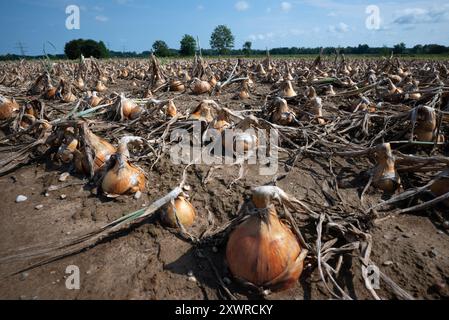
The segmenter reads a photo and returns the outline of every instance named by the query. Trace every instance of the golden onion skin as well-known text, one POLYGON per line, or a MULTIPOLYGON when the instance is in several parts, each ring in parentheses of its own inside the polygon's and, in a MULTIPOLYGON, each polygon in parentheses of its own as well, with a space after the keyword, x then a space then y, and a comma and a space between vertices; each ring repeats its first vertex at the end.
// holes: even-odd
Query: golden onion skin
POLYGON ((5 101, 4 102, 0 104, 0 120, 6 120, 11 118, 15 115, 13 114, 18 111, 20 107, 14 99, 12 101, 5 99, 5 101))
POLYGON ((284 225, 279 219, 274 208, 275 207, 271 207, 267 216, 268 221, 264 221, 260 216, 254 215, 237 227, 231 234, 227 245, 226 254, 227 262, 230 270, 234 277, 251 283, 257 286, 262 287, 268 286, 273 290, 282 290, 287 289, 295 284, 301 275, 304 266, 303 260, 299 259, 301 248, 297 239, 289 228, 284 225))
POLYGON ((189 227, 193 225, 196 217, 196 212, 194 208, 190 202, 186 199, 180 195, 174 202, 174 206, 170 202, 167 208, 162 215, 162 219, 163 223, 172 228, 177 228, 178 226, 175 214, 174 208, 176 208, 176 214, 181 225, 185 227, 189 227))
POLYGON ((103 179, 102 184, 102 189, 106 194, 114 196, 117 195, 133 194, 139 191, 143 191, 145 187, 145 182, 146 182, 144 174, 137 168, 130 164, 125 160, 123 161, 117 160, 113 168, 109 170, 103 179))
MULTIPOLYGON (((437 197, 439 197, 449 192, 449 170, 447 170, 440 179, 435 182, 430 188, 431 192, 437 197)), ((445 205, 449 207, 449 200, 447 200, 443 202, 445 205)))

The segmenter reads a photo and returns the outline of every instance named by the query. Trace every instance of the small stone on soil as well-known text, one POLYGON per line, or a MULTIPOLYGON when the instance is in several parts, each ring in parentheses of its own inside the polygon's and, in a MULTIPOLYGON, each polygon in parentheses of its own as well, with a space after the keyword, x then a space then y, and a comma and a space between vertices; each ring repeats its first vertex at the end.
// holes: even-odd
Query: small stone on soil
POLYGON ((134 198, 135 200, 139 200, 141 198, 142 194, 143 193, 139 191, 135 193, 134 198))
POLYGON ((63 193, 60 197, 61 200, 65 200, 67 197, 68 196, 64 194, 63 193))
POLYGON ((187 279, 191 282, 195 282, 193 283, 197 282, 197 281, 196 277, 192 276, 187 279))
POLYGON ((34 207, 36 208, 34 209, 38 210, 42 210, 44 206, 42 205, 38 205, 34 207))
POLYGON ((449 230, 449 221, 444 221, 443 226, 446 230, 449 230))
POLYGON ((29 199, 25 196, 23 195, 18 195, 16 199, 16 203, 21 203, 26 201, 29 199))
POLYGON ((61 174, 59 178, 59 182, 65 182, 68 178, 70 174, 66 172, 66 173, 61 174))
POLYGON ((394 262, 392 261, 386 261, 382 264, 385 266, 390 266, 394 264, 394 262))
POLYGON ((25 272, 23 273, 21 273, 20 278, 21 281, 23 281, 27 278, 29 277, 29 273, 25 272))

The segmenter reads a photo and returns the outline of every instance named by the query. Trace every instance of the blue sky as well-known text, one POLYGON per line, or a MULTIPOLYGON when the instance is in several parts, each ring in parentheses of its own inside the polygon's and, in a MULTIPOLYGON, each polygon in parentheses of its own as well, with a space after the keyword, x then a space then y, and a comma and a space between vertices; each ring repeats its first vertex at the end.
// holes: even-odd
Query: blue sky
POLYGON ((65 42, 77 38, 90 38, 104 41, 110 49, 118 51, 135 51, 139 52, 150 49, 153 42, 160 39, 166 41, 171 48, 178 48, 180 40, 185 33, 198 36, 203 47, 208 48, 210 35, 216 25, 225 24, 231 28, 236 38, 235 46, 240 49, 243 43, 248 40, 253 42, 253 48, 261 49, 277 47, 289 47, 350 46, 366 43, 371 46, 392 45, 403 41, 409 46, 420 44, 437 43, 449 46, 449 1, 359 0, 248 0, 244 1, 234 0, 173 0, 169 1, 141 0, 100 0, 96 1, 80 0, 0 0, 0 11, 2 15, 0 26, 2 32, 0 43, 0 54, 21 52, 16 48, 18 42, 22 42, 26 47, 27 54, 42 54, 43 44, 48 41, 55 45, 56 50, 47 44, 47 53, 62 53, 65 42), (80 9, 80 30, 67 30, 65 26, 67 17, 65 10, 68 5, 77 5, 80 9), (365 9, 370 5, 378 5, 381 21, 379 29, 371 30, 366 27, 367 14, 365 9))

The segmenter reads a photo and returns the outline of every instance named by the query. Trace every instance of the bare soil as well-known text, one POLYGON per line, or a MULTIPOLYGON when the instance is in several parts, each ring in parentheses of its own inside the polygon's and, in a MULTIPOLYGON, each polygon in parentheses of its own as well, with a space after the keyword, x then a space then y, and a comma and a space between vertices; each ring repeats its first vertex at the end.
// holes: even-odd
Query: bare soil
MULTIPOLYGON (((217 281, 217 276, 207 259, 198 255, 194 247, 162 226, 157 215, 140 225, 108 239, 88 250, 22 273, 2 279, 0 283, 0 299, 221 299, 226 298, 217 281), (66 268, 71 265, 79 266, 81 273, 81 290, 66 290, 66 268)), ((171 164, 170 159, 164 158, 150 171, 147 191, 137 201, 132 197, 123 197, 113 200, 97 196, 94 189, 72 174, 64 184, 58 181, 60 174, 66 170, 47 159, 23 167, 0 179, 0 252, 6 254, 18 248, 58 241, 94 230, 126 214, 147 206, 170 191, 180 183, 183 167, 171 164), (49 186, 73 183, 68 187, 46 193, 49 186), (29 199, 22 203, 15 203, 17 195, 25 195, 29 199), (44 207, 40 210, 36 209, 37 204, 44 207)), ((391 279, 417 299, 449 299, 449 238, 446 231, 436 226, 432 218, 423 213, 390 217, 373 225, 369 230, 374 244, 372 258, 391 279)), ((227 187, 238 175, 238 167, 224 167, 215 171, 214 177, 206 187, 200 183, 210 168, 206 166, 196 166, 189 170, 187 184, 191 186, 190 196, 199 218, 190 232, 198 236, 208 228, 208 209, 212 212, 217 227, 233 219, 252 188, 269 182, 274 178, 258 175, 258 168, 254 166, 246 176, 232 187, 227 187)), ((304 159, 278 182, 278 186, 298 198, 325 205, 332 205, 322 191, 330 180, 327 164, 321 159, 304 159)), ((297 285, 289 290, 270 295, 267 299, 330 299, 316 268, 307 267, 297 285)), ((348 253, 345 257, 339 283, 355 299, 372 299, 363 282, 360 263, 348 253)), ((220 278, 233 279, 225 266, 225 243, 202 246, 202 252, 211 258, 220 278)), ((356 176, 339 190, 347 203, 359 203, 359 195, 366 181, 356 176)), ((206 97, 187 95, 175 102, 181 112, 193 107, 206 97)), ((241 102, 232 100, 232 94, 225 94, 217 98, 218 103, 235 110, 245 107, 241 102)), ((259 298, 231 282, 228 287, 239 299, 255 299, 259 298)), ((22 261, 0 265, 0 275, 7 275, 26 266, 22 261)), ((260 85, 246 107, 258 107, 262 94, 269 91, 269 87, 260 85)), ((350 167, 359 173, 370 167, 367 163, 352 164, 343 159, 336 158, 340 165, 350 167)), ((128 83, 120 82, 109 91, 123 91, 132 96, 136 90, 130 88, 128 83)), ((368 204, 378 203, 382 197, 377 191, 370 189, 366 198, 368 204)), ((396 299, 395 295, 383 288, 377 292, 383 299, 396 299)), ((150 163, 140 163, 147 170, 150 163)), ((281 166, 279 175, 285 172, 285 167, 281 166)))

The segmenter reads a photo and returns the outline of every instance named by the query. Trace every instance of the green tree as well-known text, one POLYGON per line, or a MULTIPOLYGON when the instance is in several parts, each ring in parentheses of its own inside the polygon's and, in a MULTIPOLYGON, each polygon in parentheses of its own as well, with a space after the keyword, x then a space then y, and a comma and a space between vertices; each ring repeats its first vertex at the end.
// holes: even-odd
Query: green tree
POLYGON ((227 26, 223 25, 218 25, 215 29, 211 36, 210 44, 212 49, 216 50, 221 54, 225 54, 229 52, 234 46, 234 41, 235 39, 231 31, 227 26))
POLYGON ((168 46, 165 42, 161 40, 158 40, 154 42, 153 46, 154 54, 159 57, 166 57, 170 56, 170 51, 168 46))
POLYGON ((406 47, 407 46, 403 43, 400 43, 394 46, 394 50, 393 50, 395 54, 400 54, 405 53, 406 47))
POLYGON ((243 51, 245 55, 249 56, 251 54, 252 46, 252 42, 248 41, 244 43, 243 47, 243 51))
POLYGON ((197 45, 195 39, 190 35, 185 34, 183 38, 180 43, 181 44, 180 49, 180 54, 183 56, 191 56, 195 54, 196 46, 197 45))
POLYGON ((66 55, 69 59, 79 59, 82 53, 86 58, 92 57, 99 58, 106 58, 109 56, 109 52, 105 45, 102 41, 98 42, 90 39, 86 40, 82 39, 77 39, 66 43, 64 51, 66 55))

